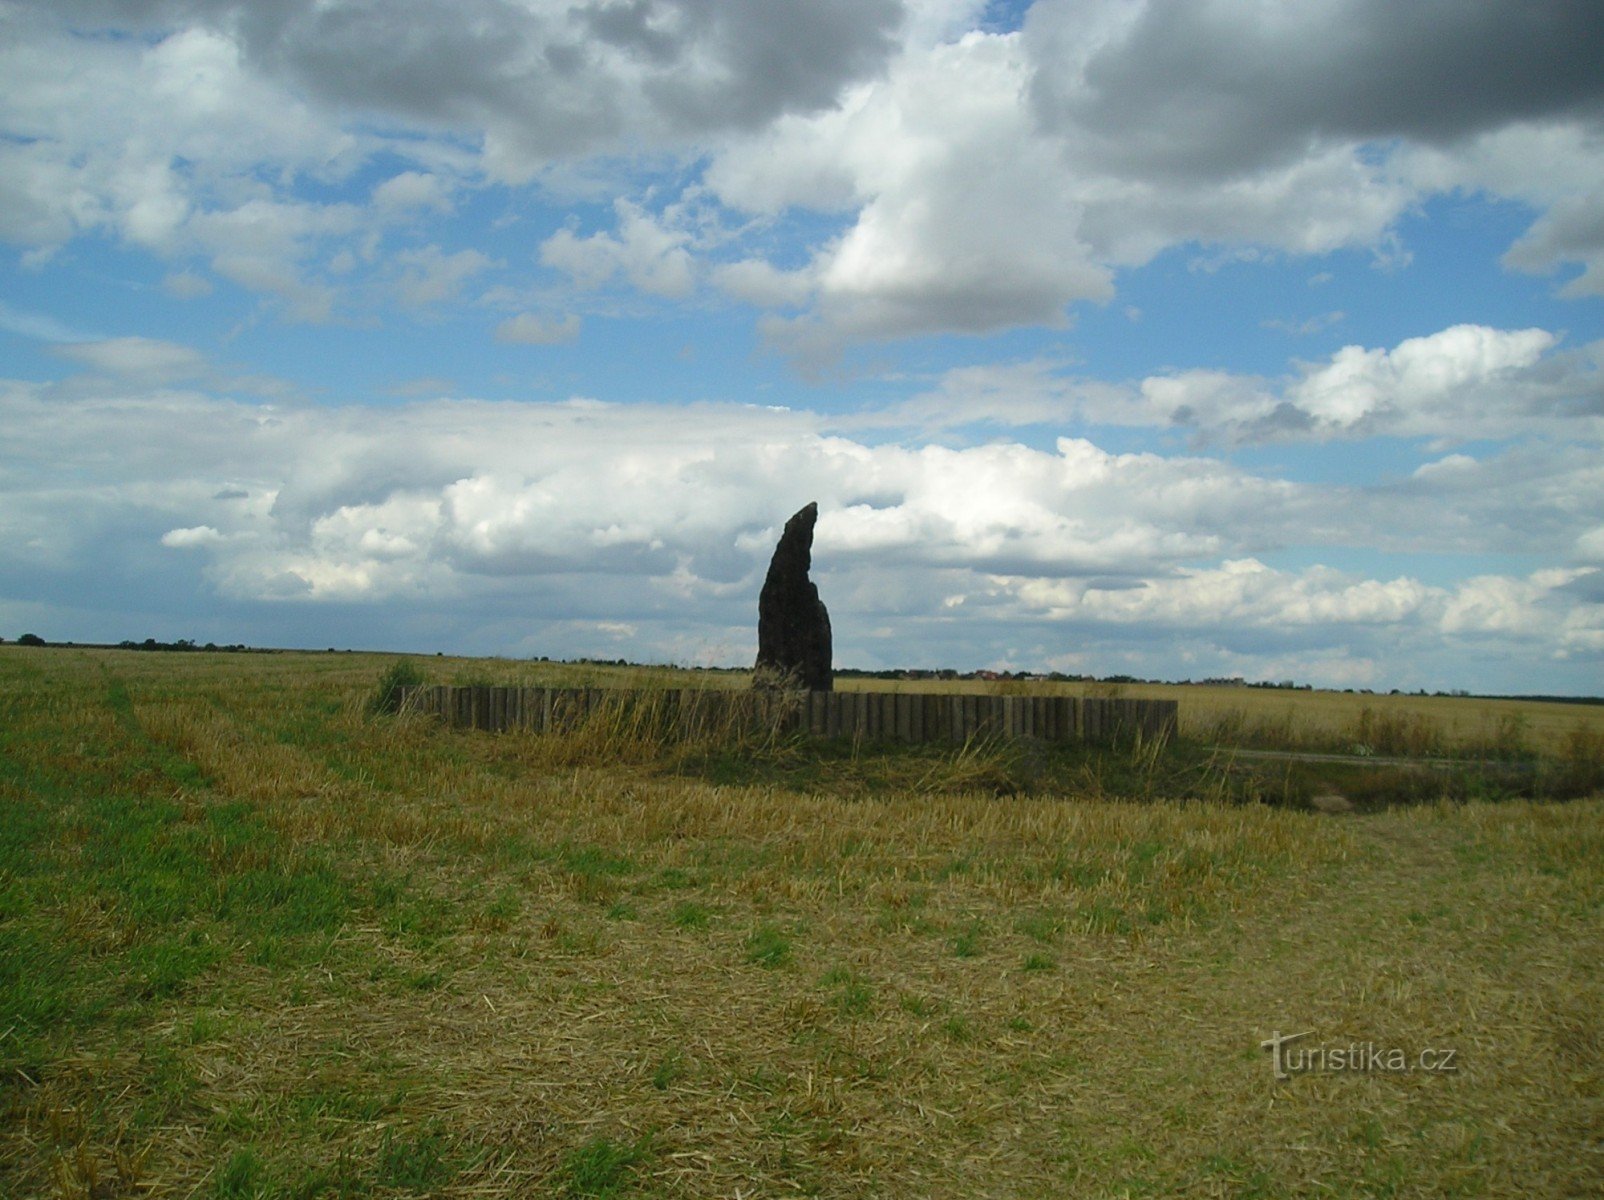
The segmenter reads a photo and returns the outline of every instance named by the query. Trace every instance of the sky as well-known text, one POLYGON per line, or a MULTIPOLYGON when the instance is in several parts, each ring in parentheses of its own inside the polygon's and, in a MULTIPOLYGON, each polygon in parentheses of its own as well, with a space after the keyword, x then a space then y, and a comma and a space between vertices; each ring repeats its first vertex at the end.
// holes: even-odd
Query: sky
POLYGON ((784 519, 818 501, 813 575, 832 617, 837 666, 991 668, 1166 679, 1294 680, 1322 687, 1604 694, 1604 7, 1592 0, 1035 0, 273 0, 0 0, 0 636, 82 641, 161 640, 722 665, 751 663, 758 590, 784 519))

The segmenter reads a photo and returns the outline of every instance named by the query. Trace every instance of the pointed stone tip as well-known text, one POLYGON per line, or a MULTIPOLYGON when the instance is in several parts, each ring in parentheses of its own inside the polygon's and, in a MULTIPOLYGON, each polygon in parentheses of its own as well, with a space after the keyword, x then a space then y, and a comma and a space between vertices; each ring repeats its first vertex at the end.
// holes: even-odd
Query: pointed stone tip
POLYGON ((812 532, 817 521, 818 506, 816 501, 809 503, 795 513, 787 520, 783 534, 787 539, 802 536, 811 544, 812 532))

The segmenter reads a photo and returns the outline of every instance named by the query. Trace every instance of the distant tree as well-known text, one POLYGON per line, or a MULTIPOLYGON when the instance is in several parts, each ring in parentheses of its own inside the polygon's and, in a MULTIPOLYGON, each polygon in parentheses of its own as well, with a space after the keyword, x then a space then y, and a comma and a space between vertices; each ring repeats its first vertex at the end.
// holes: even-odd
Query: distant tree
POLYGON ((17 644, 27 646, 32 646, 41 647, 47 645, 44 639, 33 633, 26 633, 17 638, 17 644))

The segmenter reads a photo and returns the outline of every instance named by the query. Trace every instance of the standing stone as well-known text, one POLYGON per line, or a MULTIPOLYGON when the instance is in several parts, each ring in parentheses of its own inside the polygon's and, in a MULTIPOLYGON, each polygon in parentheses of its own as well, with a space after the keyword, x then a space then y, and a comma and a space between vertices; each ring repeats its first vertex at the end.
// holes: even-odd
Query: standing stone
POLYGON ((827 611, 808 575, 811 564, 811 547, 818 509, 815 501, 797 512, 786 524, 774 554, 759 599, 759 647, 753 683, 759 687, 796 687, 824 691, 833 690, 831 630, 827 611))

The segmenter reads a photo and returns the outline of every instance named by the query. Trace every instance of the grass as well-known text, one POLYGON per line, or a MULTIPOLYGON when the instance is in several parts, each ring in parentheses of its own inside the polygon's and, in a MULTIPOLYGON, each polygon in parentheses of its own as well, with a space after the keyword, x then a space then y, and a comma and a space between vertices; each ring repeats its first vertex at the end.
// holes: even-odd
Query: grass
MULTIPOLYGON (((393 660, 359 655, 166 655, 1 647, 0 664, 0 1194, 24 1196, 642 1196, 1583 1195, 1604 1187, 1596 1137, 1604 1117, 1604 800, 1523 800, 1521 779, 1585 779, 1601 742, 1591 709, 1505 722, 1501 706, 1458 726, 1424 703, 1437 748, 1460 756, 1477 728, 1519 772, 1431 771, 1405 786, 1381 768, 1252 762, 1191 736, 1175 746, 1038 752, 772 743, 684 756, 646 742, 614 758, 605 739, 566 745, 441 730, 411 717, 369 714, 376 681, 393 660), (1275 1082, 1261 1040, 1305 1028, 1319 1044, 1455 1049, 1456 1075, 1306 1074, 1275 1082), (1336 786, 1367 812, 1332 818, 1301 807, 1314 789, 1336 786)), ((1347 734, 1367 705, 1414 737, 1404 698, 1270 696, 1293 709, 1284 736, 1304 745, 1347 734)), ((554 666, 421 660, 429 677, 524 678, 554 666)))

